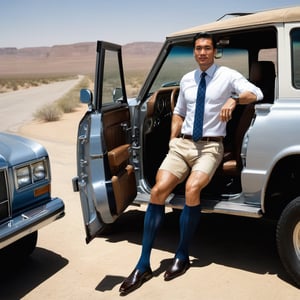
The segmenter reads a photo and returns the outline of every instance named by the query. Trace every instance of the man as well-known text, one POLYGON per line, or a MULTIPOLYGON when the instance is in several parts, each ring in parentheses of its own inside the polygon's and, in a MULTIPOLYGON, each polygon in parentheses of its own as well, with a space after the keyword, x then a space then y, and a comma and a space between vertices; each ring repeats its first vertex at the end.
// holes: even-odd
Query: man
POLYGON ((164 275, 164 280, 170 280, 185 273, 190 266, 188 248, 199 221, 200 215, 200 192, 209 183, 223 156, 223 138, 226 134, 226 122, 230 120, 237 103, 246 104, 263 99, 262 91, 245 79, 241 74, 234 70, 214 64, 214 58, 216 50, 216 45, 212 36, 207 33, 198 33, 194 39, 194 56, 200 68, 184 75, 180 84, 180 91, 176 106, 173 113, 168 154, 159 169, 156 176, 156 182, 151 191, 151 198, 145 216, 141 256, 133 272, 125 279, 120 288, 121 295, 125 295, 137 288, 153 276, 150 264, 150 254, 156 233, 164 218, 164 206, 166 198, 179 183, 186 179, 185 194, 186 201, 180 217, 180 241, 173 262, 164 275), (201 103, 205 105, 201 109, 201 103))

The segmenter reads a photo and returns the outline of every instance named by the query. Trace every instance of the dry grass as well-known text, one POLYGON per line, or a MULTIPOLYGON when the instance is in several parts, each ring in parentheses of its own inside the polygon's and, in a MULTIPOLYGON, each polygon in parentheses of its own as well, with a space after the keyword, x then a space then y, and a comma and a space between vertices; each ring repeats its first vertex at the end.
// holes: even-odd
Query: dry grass
POLYGON ((61 117, 63 114, 62 110, 54 103, 55 104, 47 104, 42 107, 39 109, 34 113, 34 117, 35 119, 47 122, 58 121, 61 117))
POLYGON ((34 113, 34 118, 38 120, 46 122, 57 121, 61 118, 64 113, 69 113, 74 112, 77 107, 78 107, 80 103, 79 98, 81 88, 86 88, 90 86, 91 80, 89 76, 85 76, 76 86, 60 98, 54 102, 43 106, 34 113))
POLYGON ((58 75, 48 75, 44 77, 43 77, 36 75, 26 75, 28 76, 1 77, 0 80, 0 93, 2 93, 14 91, 22 89, 25 89, 55 82, 73 79, 77 76, 73 75, 64 75, 66 76, 58 75))
POLYGON ((146 78, 146 76, 148 72, 148 70, 133 70, 125 72, 125 77, 126 89, 127 97, 136 97, 140 89, 146 78))
POLYGON ((57 100, 55 104, 61 109, 63 113, 70 113, 72 112, 79 106, 80 102, 79 95, 80 97, 80 90, 83 88, 87 88, 90 86, 91 82, 90 77, 86 76, 80 81, 81 82, 77 85, 71 90, 59 99, 57 100))

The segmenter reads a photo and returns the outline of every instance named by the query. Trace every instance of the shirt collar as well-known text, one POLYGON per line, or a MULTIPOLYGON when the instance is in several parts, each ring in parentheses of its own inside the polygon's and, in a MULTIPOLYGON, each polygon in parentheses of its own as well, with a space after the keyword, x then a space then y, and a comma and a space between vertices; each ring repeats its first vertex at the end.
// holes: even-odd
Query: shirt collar
MULTIPOLYGON (((210 78, 213 77, 214 74, 217 68, 217 66, 218 65, 214 64, 208 68, 205 72, 210 78)), ((199 68, 200 73, 200 77, 202 73, 203 73, 199 68)))

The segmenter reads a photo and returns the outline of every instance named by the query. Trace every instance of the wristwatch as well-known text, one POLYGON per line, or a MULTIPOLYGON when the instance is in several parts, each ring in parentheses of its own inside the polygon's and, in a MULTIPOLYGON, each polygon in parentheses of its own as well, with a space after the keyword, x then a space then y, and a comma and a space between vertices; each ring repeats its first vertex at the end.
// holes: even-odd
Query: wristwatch
POLYGON ((237 104, 239 104, 239 100, 240 100, 238 95, 232 95, 231 98, 236 101, 237 104))

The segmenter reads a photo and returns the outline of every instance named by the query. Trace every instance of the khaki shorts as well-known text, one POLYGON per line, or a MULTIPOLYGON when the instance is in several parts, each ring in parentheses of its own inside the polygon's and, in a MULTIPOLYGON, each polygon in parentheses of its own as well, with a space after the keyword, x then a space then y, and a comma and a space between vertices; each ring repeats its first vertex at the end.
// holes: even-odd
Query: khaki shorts
POLYGON ((180 179, 181 182, 186 179, 191 171, 201 171, 209 175, 210 179, 211 179, 219 165, 223 157, 223 153, 224 151, 222 142, 207 141, 203 141, 195 142, 189 139, 177 138, 173 138, 169 143, 169 151, 166 157, 159 168, 170 172, 180 179))

